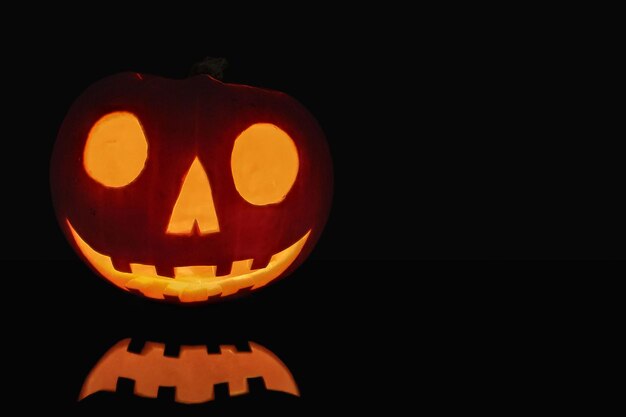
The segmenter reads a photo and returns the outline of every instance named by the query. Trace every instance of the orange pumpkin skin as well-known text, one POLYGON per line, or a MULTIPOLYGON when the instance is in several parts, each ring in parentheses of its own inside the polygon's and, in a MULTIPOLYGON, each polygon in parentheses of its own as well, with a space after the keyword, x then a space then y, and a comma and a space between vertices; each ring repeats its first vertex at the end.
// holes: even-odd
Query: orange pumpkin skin
POLYGON ((205 75, 199 75, 183 80, 173 80, 133 73, 122 73, 99 81, 87 89, 72 105, 60 129, 51 159, 51 189, 57 218, 65 235, 79 255, 96 271, 123 289, 143 294, 151 298, 185 302, 209 301, 263 286, 269 282, 251 282, 246 275, 235 283, 222 280, 222 291, 211 285, 218 280, 202 276, 202 285, 191 285, 195 277, 179 281, 177 269, 188 266, 216 266, 213 274, 218 278, 230 275, 233 261, 251 260, 250 272, 268 267, 273 256, 298 242, 302 244, 296 256, 272 282, 290 273, 308 256, 321 234, 330 209, 332 190, 332 162, 323 132, 311 114, 297 101, 282 93, 248 86, 223 83, 205 75), (246 201, 238 191, 233 178, 231 159, 236 138, 249 127, 259 123, 275 125, 290 137, 297 150, 298 168, 295 180, 283 200, 274 204, 256 205, 246 201), (147 145, 147 157, 143 169, 133 181, 122 187, 108 187, 95 180, 86 172, 84 156, 86 142, 95 123, 104 116, 116 112, 132 113, 141 124, 147 145), (196 228, 186 235, 168 233, 168 226, 186 174, 195 159, 200 161, 209 182, 220 231, 204 234, 196 228), (79 239, 99 254, 108 257, 121 279, 113 280, 87 256, 79 239), (159 284, 150 282, 151 273, 136 269, 135 265, 148 265, 156 272, 159 284))

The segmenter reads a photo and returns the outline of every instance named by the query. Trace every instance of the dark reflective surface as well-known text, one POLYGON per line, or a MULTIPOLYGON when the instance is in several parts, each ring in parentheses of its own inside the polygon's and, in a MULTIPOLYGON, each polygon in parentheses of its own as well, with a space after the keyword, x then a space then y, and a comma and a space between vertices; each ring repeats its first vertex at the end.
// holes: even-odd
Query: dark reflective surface
MULTIPOLYGON (((78 262, 36 263, 29 266, 31 276, 37 277, 36 291, 27 299, 25 309, 36 311, 22 328, 16 324, 12 330, 20 341, 12 355, 22 362, 28 363, 27 372, 16 371, 14 378, 19 385, 26 387, 36 382, 37 390, 26 389, 18 394, 28 403, 36 399, 55 409, 90 411, 104 407, 188 411, 220 408, 229 411, 265 407, 270 410, 277 406, 284 411, 321 405, 338 399, 343 404, 352 391, 361 371, 357 358, 370 349, 354 338, 353 346, 351 335, 376 325, 366 317, 372 310, 361 310, 354 301, 363 297, 346 279, 339 283, 333 263, 308 263, 296 274, 265 290, 230 302, 194 307, 157 303, 122 292, 94 275, 86 266, 78 262), (78 397, 85 379, 100 358, 115 344, 125 338, 131 338, 136 346, 146 342, 164 343, 170 353, 180 350, 181 346, 206 345, 210 349, 229 344, 244 351, 247 341, 253 341, 274 353, 289 368, 302 394, 301 398, 255 388, 249 394, 234 398, 216 393, 218 400, 210 403, 188 406, 178 404, 166 397, 153 400, 132 396, 132 388, 121 386, 117 393, 97 393, 77 403, 78 397)), ((378 366, 369 358, 366 367, 371 368, 378 366)))
POLYGON ((251 296, 230 302, 199 307, 184 307, 156 303, 123 293, 100 279, 79 262, 5 264, 6 270, 19 275, 26 267, 31 290, 19 304, 16 296, 26 290, 24 285, 4 289, 15 296, 5 320, 4 356, 13 390, 10 400, 27 405, 42 404, 52 410, 76 410, 90 414, 93 410, 107 408, 141 411, 193 413, 212 409, 227 414, 259 409, 286 415, 301 410, 367 410, 377 406, 387 411, 429 408, 468 408, 489 406, 543 389, 567 372, 567 350, 563 350, 559 341, 585 322, 587 301, 572 295, 584 290, 590 277, 607 276, 620 264, 537 262, 530 263, 438 262, 371 263, 310 261, 287 279, 251 296), (240 345, 251 340, 273 352, 288 366, 301 391, 301 398, 254 389, 249 395, 190 406, 173 402, 166 391, 160 399, 136 398, 126 387, 116 394, 100 393, 77 403, 82 384, 94 365, 110 347, 123 338, 164 343, 172 353, 181 345, 240 345))

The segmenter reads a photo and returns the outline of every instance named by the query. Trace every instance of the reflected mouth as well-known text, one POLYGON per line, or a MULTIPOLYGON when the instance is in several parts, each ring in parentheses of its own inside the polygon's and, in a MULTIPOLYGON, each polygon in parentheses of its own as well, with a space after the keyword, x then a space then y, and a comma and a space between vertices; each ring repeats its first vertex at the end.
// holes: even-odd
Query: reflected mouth
POLYGON ((209 352, 206 345, 181 345, 177 356, 166 356, 166 346, 161 343, 147 341, 139 352, 131 352, 131 339, 124 339, 109 349, 92 369, 83 384, 78 401, 98 392, 119 392, 123 380, 131 382, 133 395, 148 398, 161 398, 161 389, 166 387, 174 389, 173 400, 178 403, 196 404, 214 400, 218 397, 216 386, 227 384, 229 396, 243 395, 253 391, 252 381, 261 379, 264 389, 287 393, 299 397, 299 391, 293 376, 287 366, 275 355, 264 347, 252 342, 247 343, 249 351, 240 351, 233 345, 220 345, 217 352, 209 352))
POLYGON ((67 220, 68 225, 74 239, 81 252, 93 267, 103 276, 117 286, 128 291, 139 292, 147 297, 157 299, 176 298, 182 302, 202 302, 214 297, 223 297, 231 295, 243 289, 256 289, 266 285, 278 277, 290 266, 300 253, 310 234, 310 230, 296 242, 284 250, 273 255, 265 268, 251 270, 253 259, 232 261, 231 271, 228 275, 216 276, 216 266, 207 265, 187 266, 174 267, 175 278, 158 275, 154 265, 130 263, 131 272, 125 272, 119 271, 114 267, 110 256, 100 253, 91 248, 67 220))

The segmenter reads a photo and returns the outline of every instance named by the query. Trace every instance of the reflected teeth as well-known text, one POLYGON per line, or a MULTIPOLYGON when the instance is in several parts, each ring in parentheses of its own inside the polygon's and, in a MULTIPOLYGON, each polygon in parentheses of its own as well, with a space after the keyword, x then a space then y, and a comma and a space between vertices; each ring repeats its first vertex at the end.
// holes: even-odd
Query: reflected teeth
POLYGON ((243 395, 255 390, 261 378, 263 390, 276 391, 299 396, 299 391, 293 376, 285 364, 269 350, 253 342, 246 342, 247 348, 243 349, 230 345, 219 345, 209 348, 205 345, 183 345, 177 346, 148 341, 137 345, 135 340, 125 339, 120 341, 106 352, 86 377, 79 395, 79 401, 98 392, 119 392, 119 381, 121 377, 133 382, 133 395, 145 398, 160 398, 161 386, 173 387, 176 395, 173 399, 176 403, 197 404, 219 399, 222 393, 232 396, 243 395), (225 383, 228 392, 218 391, 217 386, 224 387, 225 383))
POLYGON ((296 242, 284 250, 273 255, 269 261, 263 265, 251 259, 240 260, 232 262, 229 274, 220 276, 216 266, 190 266, 174 267, 173 270, 139 263, 130 263, 127 271, 125 263, 117 262, 113 263, 111 257, 97 252, 84 241, 68 221, 69 228, 81 252, 94 268, 103 276, 117 286, 127 290, 137 291, 150 298, 161 299, 169 297, 177 298, 183 302, 192 302, 205 301, 212 297, 232 295, 241 290, 250 288, 254 290, 267 284, 282 274, 292 263, 296 259, 310 235, 310 230, 296 242), (117 269, 121 265, 123 270, 117 269))

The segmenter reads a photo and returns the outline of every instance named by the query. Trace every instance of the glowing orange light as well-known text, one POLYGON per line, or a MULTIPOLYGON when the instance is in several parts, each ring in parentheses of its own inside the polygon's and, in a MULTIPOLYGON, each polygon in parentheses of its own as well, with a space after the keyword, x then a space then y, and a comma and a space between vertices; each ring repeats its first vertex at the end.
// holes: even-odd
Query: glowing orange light
POLYGON ((140 173, 143 169, 147 158, 148 145, 142 128, 136 116, 128 112, 112 112, 99 119, 90 130, 84 149, 83 160, 84 168, 91 178, 108 187, 122 187, 132 182, 140 173))
POLYGON ((199 403, 214 400, 213 385, 228 382, 230 396, 242 395, 248 392, 248 379, 261 377, 268 390, 279 391, 299 396, 299 391, 294 379, 286 365, 270 351, 254 343, 250 343, 250 352, 238 352, 234 346, 220 346, 220 353, 208 353, 205 346, 181 346, 179 357, 164 357, 165 347, 162 343, 147 342, 140 353, 134 353, 127 351, 131 339, 124 339, 111 348, 94 367, 85 380, 78 400, 100 391, 116 392, 118 377, 134 380, 134 395, 156 399, 160 386, 175 387, 175 401, 182 403, 199 403))
POLYGON ((173 303, 216 302, 246 294, 293 273, 311 252, 321 235, 331 207, 333 186, 332 161, 322 128, 306 108, 285 93, 223 82, 207 76, 192 76, 185 80, 173 80, 154 75, 126 72, 105 77, 86 89, 70 108, 60 127, 51 155, 49 171, 52 202, 63 232, 77 254, 99 276, 126 291, 141 296, 173 303))
POLYGON ((119 287, 126 290, 135 290, 150 298, 163 299, 167 296, 176 297, 182 302, 198 302, 205 301, 210 297, 231 295, 244 288, 256 289, 264 286, 281 275, 293 262, 300 253, 310 234, 310 230, 296 242, 284 250, 273 255, 266 267, 259 269, 251 270, 252 260, 245 260, 233 261, 230 275, 215 276, 215 266, 187 266, 175 267, 175 278, 159 276, 154 266, 134 263, 130 263, 132 272, 122 272, 115 269, 109 256, 100 253, 91 248, 76 231, 68 220, 68 226, 79 249, 92 266, 103 276, 119 287))
POLYGON ((167 233, 172 234, 181 234, 192 235, 195 222, 201 234, 207 234, 219 231, 219 225, 208 177, 197 156, 192 163, 190 168, 183 181, 182 187, 173 209, 169 224, 168 223, 167 233))
POLYGON ((293 141, 288 134, 273 124, 265 123, 258 123, 251 126, 240 134, 235 141, 231 157, 231 169, 236 189, 245 200, 254 205, 265 205, 278 203, 283 200, 295 182, 299 167, 298 151, 293 141))

